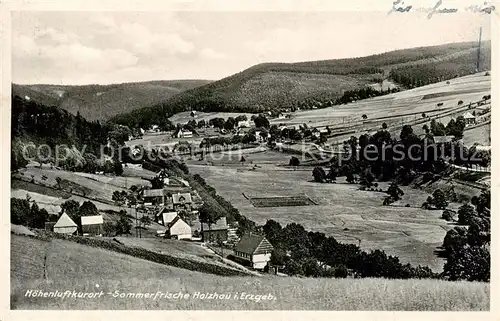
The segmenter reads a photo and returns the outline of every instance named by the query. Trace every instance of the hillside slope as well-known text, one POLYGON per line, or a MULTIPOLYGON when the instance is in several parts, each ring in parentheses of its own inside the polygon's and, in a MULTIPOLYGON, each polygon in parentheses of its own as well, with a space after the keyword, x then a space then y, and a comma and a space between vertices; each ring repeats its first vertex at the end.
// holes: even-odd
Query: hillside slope
POLYGON ((126 113, 141 107, 157 104, 165 101, 169 98, 185 90, 191 89, 208 83, 211 81, 201 80, 173 80, 169 81, 157 81, 104 85, 65 86, 57 85, 22 85, 12 84, 13 95, 23 97, 27 96, 33 101, 46 105, 53 106, 57 106, 73 114, 79 113, 88 120, 106 120, 120 113, 126 113))
MULTIPOLYGON (((118 116, 113 119, 123 124, 145 123, 158 115, 166 114, 170 115, 190 109, 207 112, 259 112, 269 110, 296 107, 307 109, 315 105, 320 107, 330 104, 342 96, 346 91, 359 89, 370 86, 374 88, 384 80, 391 79, 401 83, 403 88, 410 88, 470 74, 476 72, 477 44, 469 42, 400 50, 365 57, 293 63, 267 63, 254 66, 232 76, 184 92, 171 98, 165 103, 118 116), (408 77, 415 74, 414 78, 408 77)), ((480 70, 486 70, 491 68, 491 42, 486 42, 482 45, 480 70)))
POLYGON ((451 282, 432 280, 343 279, 279 277, 267 275, 260 277, 226 277, 206 274, 151 262, 126 255, 61 240, 47 242, 24 236, 12 235, 11 256, 11 309, 148 309, 157 309, 256 310, 435 310, 488 310, 490 285, 486 283, 466 282, 451 282), (105 292, 102 297, 88 299, 27 297, 25 293, 30 289, 49 291, 63 291, 67 289, 88 292, 105 292), (189 298, 183 299, 119 298, 107 293, 156 293, 156 291, 189 294, 189 298), (230 299, 198 299, 193 297, 196 292, 207 293, 230 294, 230 299), (242 292, 255 296, 241 299, 242 292))

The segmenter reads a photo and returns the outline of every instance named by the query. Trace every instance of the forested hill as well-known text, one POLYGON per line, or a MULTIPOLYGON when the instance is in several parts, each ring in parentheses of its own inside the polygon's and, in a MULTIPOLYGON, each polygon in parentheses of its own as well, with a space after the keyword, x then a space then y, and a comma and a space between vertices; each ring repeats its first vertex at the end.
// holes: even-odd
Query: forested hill
MULTIPOLYGON (((395 82, 399 81, 401 89, 410 88, 476 72, 477 50, 477 43, 469 42, 399 50, 371 56, 356 58, 293 63, 269 63, 257 65, 229 77, 181 93, 173 97, 163 104, 159 104, 115 117, 114 121, 132 126, 136 125, 147 126, 152 118, 157 122, 164 116, 191 109, 208 112, 223 111, 253 112, 298 107, 303 109, 330 106, 336 104, 345 92, 359 89, 382 82, 385 78, 395 82)), ((481 70, 488 70, 491 66, 491 42, 483 42, 481 50, 481 70)))
POLYGON ((191 89, 208 83, 211 81, 203 80, 171 80, 167 81, 157 81, 104 85, 62 86, 64 85, 24 85, 12 84, 13 94, 22 97, 29 97, 30 100, 44 105, 53 106, 57 106, 75 115, 79 112, 85 119, 104 121, 118 114, 127 113, 135 109, 164 102, 171 97, 185 90, 191 89))
MULTIPOLYGON (((22 148, 27 144, 33 143, 37 146, 44 144, 48 145, 51 149, 52 154, 51 157, 54 157, 55 147, 65 145, 70 148, 75 147, 80 150, 85 145, 85 152, 97 155, 101 146, 106 144, 109 129, 107 125, 101 125, 98 121, 90 122, 79 115, 75 116, 66 111, 55 106, 47 106, 18 96, 13 94, 12 99, 11 140, 11 168, 16 169, 25 165, 26 163, 22 156, 22 148)), ((43 151, 47 154, 48 150, 43 151)))

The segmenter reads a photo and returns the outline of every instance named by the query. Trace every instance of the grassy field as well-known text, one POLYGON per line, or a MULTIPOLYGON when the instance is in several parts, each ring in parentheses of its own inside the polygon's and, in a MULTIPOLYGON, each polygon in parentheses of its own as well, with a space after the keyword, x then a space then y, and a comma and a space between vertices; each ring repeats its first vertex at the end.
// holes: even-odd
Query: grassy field
MULTIPOLYGON (((283 170, 269 166, 251 170, 243 166, 213 166, 191 165, 190 171, 201 175, 211 185, 215 187, 218 193, 232 203, 244 215, 260 224, 264 224, 269 218, 284 224, 295 222, 303 225, 306 229, 323 232, 336 238, 340 241, 359 244, 363 250, 381 249, 392 255, 396 255, 404 262, 415 264, 429 265, 434 271, 441 271, 444 261, 433 253, 441 243, 447 231, 454 226, 439 218, 442 211, 429 211, 419 208, 429 194, 420 190, 402 187, 405 193, 402 200, 391 206, 381 206, 386 193, 366 191, 359 191, 357 185, 345 184, 341 179, 335 184, 320 184, 312 181, 312 170, 283 170), (254 207, 246 197, 291 196, 303 193, 319 204, 312 206, 278 207, 254 207), (404 207, 408 203, 412 207, 404 207)), ((386 184, 380 184, 380 188, 384 189, 386 184)))
POLYGON ((149 238, 117 237, 117 239, 126 246, 143 248, 151 251, 186 259, 218 265, 225 266, 225 265, 219 257, 209 252, 199 244, 193 242, 173 240, 158 238, 149 238))
POLYGON ((406 121, 413 120, 416 116, 399 116, 403 114, 414 113, 419 114, 423 112, 430 114, 456 107, 459 100, 464 100, 464 105, 474 101, 481 100, 483 96, 491 92, 491 76, 487 76, 483 73, 458 78, 448 81, 451 83, 441 82, 405 91, 384 96, 367 99, 344 105, 335 106, 327 108, 295 112, 290 119, 271 120, 271 123, 298 124, 305 123, 309 126, 322 126, 359 125, 363 114, 367 114, 368 120, 386 116, 399 117, 398 121, 401 122, 401 117, 406 121), (435 98, 422 99, 430 94, 436 94, 435 98), (437 103, 443 102, 443 106, 437 107, 437 103))
POLYGON ((11 258, 11 309, 79 309, 84 310, 101 309, 120 310, 124 309, 171 310, 183 309, 212 310, 369 310, 427 310, 434 311, 457 310, 489 310, 489 295, 490 287, 488 283, 452 282, 429 280, 342 279, 318 279, 268 276, 258 277, 225 277, 200 273, 150 262, 129 256, 60 240, 46 242, 23 236, 12 235, 11 258), (90 299, 64 298, 36 298, 25 296, 26 291, 31 289, 50 291, 66 291, 104 292, 102 296, 90 299), (163 299, 125 298, 113 297, 113 293, 156 293, 157 291, 188 294, 186 299, 163 299), (230 294, 230 299, 196 299, 195 292, 207 293, 230 294), (241 298, 241 293, 261 295, 259 299, 241 298))
POLYGON ((490 141, 491 133, 491 123, 484 123, 486 124, 471 129, 464 132, 463 142, 465 146, 471 146, 476 143, 480 145, 488 146, 492 143, 490 141))
POLYGON ((20 170, 18 176, 30 180, 33 178, 35 182, 54 187, 57 187, 57 183, 56 178, 59 177, 64 180, 71 182, 76 186, 81 186, 89 193, 85 196, 99 198, 110 201, 114 191, 118 190, 122 190, 133 185, 143 185, 150 186, 150 182, 138 177, 130 177, 108 176, 85 173, 77 173, 61 170, 33 167, 30 167, 20 170), (42 176, 47 177, 44 180, 42 176))
POLYGON ((195 118, 192 118, 190 111, 182 112, 176 114, 168 119, 174 124, 181 123, 179 124, 184 124, 188 122, 193 119, 197 121, 204 120, 207 122, 213 118, 222 118, 226 119, 230 117, 235 118, 242 115, 245 115, 249 121, 253 114, 249 113, 238 113, 216 112, 211 112, 207 113, 198 111, 195 118))

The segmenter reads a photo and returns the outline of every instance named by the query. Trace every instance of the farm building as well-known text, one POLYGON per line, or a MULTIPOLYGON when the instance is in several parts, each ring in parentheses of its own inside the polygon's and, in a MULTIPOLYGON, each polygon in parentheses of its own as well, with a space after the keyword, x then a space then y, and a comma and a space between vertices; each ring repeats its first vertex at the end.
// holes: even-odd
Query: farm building
POLYGON ((221 217, 215 224, 211 224, 210 226, 206 223, 202 223, 201 226, 202 241, 205 242, 226 241, 228 238, 228 227, 226 217, 221 217))
POLYGON ((175 219, 174 218, 179 214, 176 212, 172 211, 166 207, 165 206, 161 208, 156 215, 156 219, 157 223, 162 225, 166 226, 171 222, 175 219))
POLYGON ((434 136, 433 138, 433 142, 436 144, 442 144, 449 143, 453 141, 454 137, 453 135, 450 135, 446 136, 434 136))
POLYGON ((145 205, 163 205, 165 200, 164 194, 164 190, 162 189, 151 189, 147 190, 143 190, 142 195, 143 201, 145 205))
POLYGON ((249 128, 250 126, 250 122, 247 120, 241 120, 243 121, 238 121, 237 127, 240 128, 249 128))
POLYGON ((102 235, 103 216, 101 215, 96 215, 92 216, 82 216, 81 218, 81 222, 83 235, 98 235, 98 236, 102 235))
POLYGON ((176 216, 167 226, 168 228, 165 234, 165 237, 173 239, 179 239, 177 240, 186 239, 190 239, 192 238, 192 234, 191 227, 184 221, 178 216, 176 216))
POLYGON ((175 137, 180 138, 192 138, 193 136, 193 132, 188 130, 182 129, 180 129, 175 135, 175 137))
POLYGON ((56 233, 65 234, 72 234, 77 231, 77 224, 65 213, 63 213, 53 227, 53 231, 56 233))
POLYGON ((173 194, 172 197, 173 208, 175 211, 184 210, 190 211, 192 207, 192 198, 190 193, 176 193, 178 194, 173 194))
POLYGON ((463 117, 465 121, 466 125, 472 125, 476 123, 476 117, 469 112, 466 112, 463 116, 463 117))
POLYGON ((234 252, 236 257, 240 260, 250 265, 255 269, 264 269, 264 268, 270 260, 273 247, 270 243, 264 236, 260 235, 249 234, 245 234, 234 248, 234 252))

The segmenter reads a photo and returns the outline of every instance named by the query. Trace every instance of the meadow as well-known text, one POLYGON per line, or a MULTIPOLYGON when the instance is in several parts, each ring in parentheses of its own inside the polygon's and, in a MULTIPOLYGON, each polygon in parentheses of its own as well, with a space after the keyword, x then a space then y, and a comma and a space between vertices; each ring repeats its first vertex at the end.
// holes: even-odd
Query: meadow
MULTIPOLYGON (((382 205, 386 193, 358 190, 358 185, 346 184, 341 177, 335 184, 324 184, 313 182, 312 169, 288 170, 270 165, 255 169, 245 165, 235 166, 216 166, 190 165, 190 171, 201 175, 207 182, 216 189, 217 193, 232 203, 241 213, 259 224, 263 224, 270 218, 284 225, 295 222, 301 224, 308 230, 323 232, 334 237, 342 242, 357 244, 364 250, 382 249, 391 255, 397 255, 402 262, 414 264, 428 265, 435 271, 441 271, 444 261, 433 252, 441 245, 446 232, 454 226, 441 219, 441 210, 430 211, 419 208, 429 194, 425 191, 402 186, 405 194, 401 200, 389 206, 382 205), (254 207, 248 198, 257 197, 270 197, 295 196, 303 193, 319 205, 310 206, 254 207)), ((386 189, 388 183, 380 183, 379 188, 386 189)))
POLYGON ((12 235, 11 262, 11 309, 38 309, 45 310, 68 309, 91 310, 99 309, 120 310, 176 310, 180 309, 195 310, 382 310, 400 311, 423 310, 431 311, 468 310, 484 311, 489 309, 489 297, 490 285, 486 283, 462 282, 450 282, 434 280, 341 279, 283 277, 268 275, 257 277, 226 277, 201 273, 151 262, 130 256, 61 240, 47 242, 23 236, 12 235), (31 289, 50 291, 61 291, 104 292, 103 296, 90 299, 29 297, 24 294, 31 289), (123 293, 156 293, 156 291, 189 294, 189 298, 183 299, 120 298, 112 295, 123 293), (230 294, 230 299, 200 299, 195 296, 196 292, 207 293, 230 294), (255 296, 241 298, 242 292, 255 296))
POLYGON ((424 113, 434 113, 447 110, 456 107, 459 100, 463 100, 464 105, 474 101, 481 100, 483 96, 491 92, 491 76, 486 76, 484 72, 450 80, 448 85, 445 81, 400 92, 327 108, 294 112, 290 119, 271 120, 271 124, 306 124, 313 127, 322 126, 349 126, 360 123, 363 115, 367 115, 367 120, 383 117, 396 117, 400 123, 402 118, 406 121, 415 119, 414 115, 404 117, 400 115, 412 113, 419 114, 424 113), (444 103, 439 108, 436 103, 444 103), (434 97, 427 96, 434 93, 434 97))

